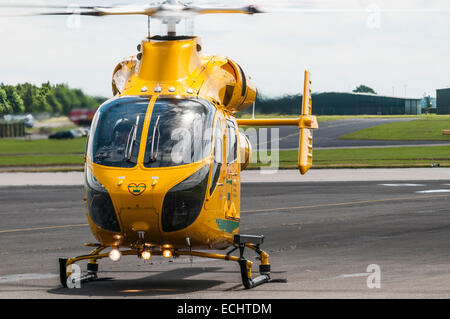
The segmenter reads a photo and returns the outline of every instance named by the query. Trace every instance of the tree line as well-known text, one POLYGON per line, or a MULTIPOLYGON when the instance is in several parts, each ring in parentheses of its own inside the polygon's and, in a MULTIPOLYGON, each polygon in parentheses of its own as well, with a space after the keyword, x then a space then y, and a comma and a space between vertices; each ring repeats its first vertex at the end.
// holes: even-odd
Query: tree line
MULTIPOLYGON (((13 86, 0 83, 0 115, 11 114, 36 113, 41 113, 46 112, 55 115, 68 115, 71 109, 78 108, 82 108, 95 109, 107 99, 103 97, 93 96, 88 96, 80 89, 71 89, 65 84, 59 84, 53 85, 48 82, 43 84, 39 87, 29 83, 20 84, 13 86)), ((255 113, 266 114, 274 113, 283 114, 299 114, 302 96, 298 94, 296 95, 287 95, 280 97, 267 97, 257 94, 255 113)), ((361 85, 352 92, 364 92, 376 94, 375 90, 363 85, 361 85)), ((242 113, 252 113, 252 107, 245 109, 242 113)))
POLYGON ((0 82, 0 115, 13 114, 36 113, 41 113, 45 112, 54 115, 68 115, 71 109, 76 108, 82 108, 95 109, 106 100, 106 98, 95 96, 88 96, 80 89, 74 89, 70 88, 65 84, 59 84, 53 85, 48 82, 42 84, 40 87, 33 84, 27 83, 14 85, 6 85, 0 82))

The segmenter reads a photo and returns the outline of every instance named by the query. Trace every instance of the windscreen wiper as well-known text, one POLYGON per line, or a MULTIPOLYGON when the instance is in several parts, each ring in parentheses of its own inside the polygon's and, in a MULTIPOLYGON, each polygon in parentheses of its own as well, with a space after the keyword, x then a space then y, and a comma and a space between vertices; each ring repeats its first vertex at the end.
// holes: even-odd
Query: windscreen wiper
POLYGON ((151 152, 150 156, 149 161, 152 162, 156 161, 158 153, 159 147, 160 133, 159 128, 160 114, 157 118, 153 131, 152 138, 151 152), (155 139, 156 129, 158 132, 158 138, 156 152, 154 152, 155 139))
POLYGON ((130 133, 128 138, 127 143, 125 150, 125 160, 132 162, 131 159, 133 151, 133 147, 136 141, 137 137, 137 129, 139 121, 140 116, 138 115, 136 119, 136 123, 133 127, 130 133))

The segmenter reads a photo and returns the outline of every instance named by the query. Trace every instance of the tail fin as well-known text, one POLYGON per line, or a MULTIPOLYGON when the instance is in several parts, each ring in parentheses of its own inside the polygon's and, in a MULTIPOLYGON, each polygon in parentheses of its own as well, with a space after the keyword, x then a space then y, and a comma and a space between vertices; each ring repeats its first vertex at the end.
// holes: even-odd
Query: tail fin
POLYGON ((312 166, 312 147, 313 141, 312 130, 318 128, 318 123, 316 117, 312 115, 311 80, 311 76, 310 72, 305 70, 304 88, 301 113, 299 117, 294 119, 288 118, 258 119, 237 119, 238 125, 243 126, 298 126, 300 132, 298 158, 298 167, 301 174, 305 174, 312 166))

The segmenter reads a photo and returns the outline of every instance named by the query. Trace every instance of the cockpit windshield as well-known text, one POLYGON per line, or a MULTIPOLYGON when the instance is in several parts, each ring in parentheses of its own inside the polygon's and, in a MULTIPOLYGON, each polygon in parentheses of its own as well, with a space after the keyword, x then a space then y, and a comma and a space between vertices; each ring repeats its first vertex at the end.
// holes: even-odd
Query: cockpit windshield
MULTIPOLYGON (((159 97, 153 107, 147 135, 144 158, 144 166, 149 168, 156 167, 166 167, 182 165, 199 161, 211 153, 212 125, 215 112, 215 107, 207 101, 194 99, 186 99, 159 97)), ((106 166, 128 168, 135 167, 138 159, 144 121, 151 97, 134 96, 117 98, 102 105, 94 118, 88 143, 87 154, 88 158, 97 164, 106 166)))
POLYGON ((88 144, 88 156, 94 163, 107 166, 120 167, 134 167, 137 162, 139 148, 143 125, 150 97, 122 97, 106 103, 101 106, 92 124, 91 135, 88 144))
POLYGON ((211 151, 212 125, 215 109, 209 102, 200 100, 188 99, 159 98, 156 102, 153 108, 146 144, 146 149, 144 159, 144 167, 165 167, 176 166, 196 162, 209 155, 211 151))

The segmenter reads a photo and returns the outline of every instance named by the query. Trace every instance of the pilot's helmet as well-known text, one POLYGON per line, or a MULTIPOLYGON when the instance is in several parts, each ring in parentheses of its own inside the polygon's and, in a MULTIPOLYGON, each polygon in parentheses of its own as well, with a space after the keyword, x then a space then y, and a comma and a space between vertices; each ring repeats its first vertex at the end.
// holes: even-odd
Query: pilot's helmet
POLYGON ((131 132, 132 126, 131 122, 127 119, 118 119, 114 125, 112 132, 112 138, 117 142, 121 143, 125 142, 128 137, 129 133, 131 132))

